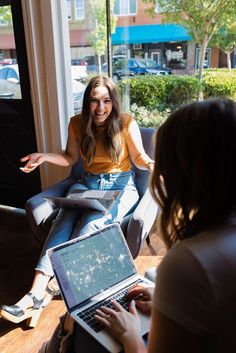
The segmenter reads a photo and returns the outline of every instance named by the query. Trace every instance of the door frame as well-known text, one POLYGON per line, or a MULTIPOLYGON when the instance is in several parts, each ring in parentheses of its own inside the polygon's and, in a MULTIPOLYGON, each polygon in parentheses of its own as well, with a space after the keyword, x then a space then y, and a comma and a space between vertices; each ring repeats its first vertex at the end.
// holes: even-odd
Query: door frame
MULTIPOLYGON (((40 0, 22 0, 22 9, 25 32, 27 52, 31 86, 31 94, 34 113, 36 138, 39 152, 59 152, 64 149, 67 137, 67 129, 69 118, 74 115, 73 106, 70 63, 69 26, 65 14, 67 10, 66 5, 66 1, 40 0)), ((41 182, 43 189, 64 178, 68 173, 68 168, 63 168, 52 165, 48 163, 44 163, 40 168, 41 182)))

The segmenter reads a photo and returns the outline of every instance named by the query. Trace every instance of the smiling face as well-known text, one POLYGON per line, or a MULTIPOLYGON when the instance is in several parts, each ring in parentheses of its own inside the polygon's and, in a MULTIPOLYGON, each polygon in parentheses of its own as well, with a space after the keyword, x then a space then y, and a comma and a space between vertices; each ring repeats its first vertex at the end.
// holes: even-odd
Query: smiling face
POLYGON ((113 104, 109 94, 109 92, 106 86, 96 86, 92 91, 90 97, 90 111, 92 115, 94 124, 97 126, 100 126, 104 124, 106 120, 109 116, 112 110, 113 104))

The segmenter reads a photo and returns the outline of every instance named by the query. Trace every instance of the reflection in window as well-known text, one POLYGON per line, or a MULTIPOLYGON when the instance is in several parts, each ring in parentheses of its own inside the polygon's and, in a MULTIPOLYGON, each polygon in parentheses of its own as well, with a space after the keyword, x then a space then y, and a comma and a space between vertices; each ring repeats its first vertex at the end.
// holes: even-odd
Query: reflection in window
POLYGON ((172 43, 168 42, 163 45, 164 54, 164 58, 163 65, 167 67, 169 67, 173 69, 186 69, 187 65, 187 42, 178 42, 172 43))
POLYGON ((114 13, 114 14, 119 15, 132 15, 136 14, 137 10, 137 7, 136 0, 115 0, 114 13))

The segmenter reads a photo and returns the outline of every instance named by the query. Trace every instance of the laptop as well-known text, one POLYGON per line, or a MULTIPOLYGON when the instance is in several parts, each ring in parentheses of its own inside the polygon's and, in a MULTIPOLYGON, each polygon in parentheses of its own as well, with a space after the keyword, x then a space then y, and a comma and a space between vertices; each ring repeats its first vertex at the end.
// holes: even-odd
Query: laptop
MULTIPOLYGON (((114 223, 94 232, 69 241, 53 248, 48 249, 47 253, 51 261, 54 272, 60 287, 63 298, 70 314, 78 324, 82 326, 85 330, 105 347, 109 352, 116 353, 121 351, 122 347, 94 317, 94 314, 99 305, 111 305, 111 300, 115 299, 127 308, 129 304, 126 295, 129 289, 136 284, 153 287, 154 283, 142 276, 138 274, 137 270, 121 229, 118 223, 114 223)), ((141 323, 141 334, 144 335, 149 331, 150 325, 150 317, 139 312, 141 323)))
POLYGON ((44 196, 44 199, 48 200, 52 204, 57 207, 62 208, 87 208, 107 213, 111 210, 114 204, 117 199, 123 192, 123 190, 111 190, 107 191, 101 190, 73 190, 65 197, 44 196))

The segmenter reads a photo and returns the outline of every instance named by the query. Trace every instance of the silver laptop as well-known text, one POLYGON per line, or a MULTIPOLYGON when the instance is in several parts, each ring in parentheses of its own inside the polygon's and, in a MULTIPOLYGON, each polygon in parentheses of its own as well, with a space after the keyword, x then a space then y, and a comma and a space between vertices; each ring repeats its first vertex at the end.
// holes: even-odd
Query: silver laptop
POLYGON ((110 211, 114 205, 118 197, 120 197, 123 191, 117 190, 108 190, 110 191, 102 190, 72 190, 66 197, 62 197, 46 196, 44 198, 57 207, 62 208, 87 208, 99 211, 106 213, 110 211))
MULTIPOLYGON (((56 247, 49 249, 47 253, 51 261, 54 272, 59 284, 68 311, 75 321, 79 324, 105 347, 109 352, 116 353, 122 350, 121 345, 94 319, 94 314, 97 308, 102 305, 111 305, 111 300, 115 299, 127 308, 129 304, 126 295, 129 289, 136 284, 140 284, 146 286, 154 286, 154 283, 139 275, 136 269, 133 259, 118 223, 114 223, 88 235, 79 237, 56 247)), ((141 323, 141 334, 144 335, 149 331, 150 323, 150 317, 139 312, 141 323)))

